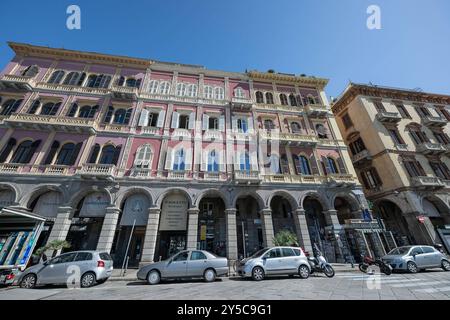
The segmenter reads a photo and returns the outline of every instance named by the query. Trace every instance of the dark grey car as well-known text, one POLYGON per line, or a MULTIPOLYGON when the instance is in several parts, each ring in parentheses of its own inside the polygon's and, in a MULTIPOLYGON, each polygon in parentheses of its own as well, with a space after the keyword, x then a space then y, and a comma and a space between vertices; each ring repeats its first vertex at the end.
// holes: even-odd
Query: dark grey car
POLYGON ((450 262, 449 258, 438 250, 431 246, 415 246, 404 246, 394 249, 381 258, 384 262, 391 265, 394 270, 401 270, 408 271, 412 273, 415 273, 421 270, 433 268, 441 268, 446 271, 450 271, 450 262))
POLYGON ((149 264, 140 268, 137 274, 138 279, 145 280, 150 284, 158 284, 163 279, 199 278, 203 278, 208 282, 214 281, 218 277, 228 275, 228 262, 227 258, 215 256, 215 255, 209 252, 201 250, 186 250, 178 253, 166 260, 149 264))

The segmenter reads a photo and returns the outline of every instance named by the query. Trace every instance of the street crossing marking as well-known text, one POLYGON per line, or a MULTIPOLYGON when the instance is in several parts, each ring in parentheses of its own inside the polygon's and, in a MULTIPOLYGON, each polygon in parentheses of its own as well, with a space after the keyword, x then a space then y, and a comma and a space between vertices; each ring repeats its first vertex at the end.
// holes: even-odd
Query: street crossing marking
POLYGON ((408 282, 408 283, 411 282, 423 281, 425 279, 410 279, 406 278, 400 279, 397 278, 393 279, 382 279, 381 281, 384 283, 389 284, 394 283, 395 286, 395 283, 408 282))
POLYGON ((417 292, 430 293, 434 293, 445 292, 450 291, 450 286, 446 286, 448 287, 434 288, 416 289, 413 291, 417 292))
POLYGON ((450 283, 450 281, 428 281, 430 282, 413 283, 397 284, 393 284, 392 287, 400 288, 403 287, 410 287, 421 286, 434 285, 438 285, 443 284, 450 283))

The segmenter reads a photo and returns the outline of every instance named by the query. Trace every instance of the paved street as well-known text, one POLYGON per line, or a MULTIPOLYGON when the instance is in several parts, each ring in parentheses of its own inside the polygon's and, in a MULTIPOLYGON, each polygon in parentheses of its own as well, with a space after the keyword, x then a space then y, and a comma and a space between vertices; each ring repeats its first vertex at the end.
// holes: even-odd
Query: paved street
POLYGON ((361 299, 390 300, 413 299, 450 299, 450 273, 438 270, 412 274, 394 274, 390 276, 381 275, 372 276, 363 274, 358 271, 336 273, 335 277, 331 279, 321 276, 312 276, 306 280, 298 278, 273 278, 260 282, 231 278, 225 278, 212 283, 205 283, 201 281, 188 281, 166 282, 153 287, 137 281, 112 281, 87 289, 69 289, 61 287, 48 287, 29 290, 17 288, 6 288, 0 289, 0 300, 15 299, 48 299, 52 300, 83 299, 91 300, 96 299, 148 299, 152 300, 163 299, 207 300, 214 299, 322 299, 326 300, 345 299, 361 299))

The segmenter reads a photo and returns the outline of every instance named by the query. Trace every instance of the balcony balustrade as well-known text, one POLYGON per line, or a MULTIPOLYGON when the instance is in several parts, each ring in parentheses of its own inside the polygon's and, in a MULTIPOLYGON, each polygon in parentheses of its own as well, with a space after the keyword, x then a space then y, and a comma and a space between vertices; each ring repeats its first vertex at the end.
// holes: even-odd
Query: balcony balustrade
POLYGON ((422 176, 419 176, 411 178, 411 182, 414 187, 417 187, 421 189, 425 189, 429 188, 433 189, 445 187, 445 184, 440 178, 436 177, 422 176))
POLYGON ((354 165, 360 165, 368 162, 372 160, 372 158, 368 150, 366 149, 352 156, 352 161, 354 165))
POLYGON ((426 143, 421 143, 421 144, 417 146, 417 152, 422 153, 426 155, 433 155, 442 154, 447 152, 447 150, 443 145, 439 143, 435 143, 425 142, 426 143))
POLYGON ((188 179, 188 171, 181 171, 173 170, 169 170, 168 173, 167 178, 171 180, 184 180, 188 179))
POLYGON ((447 122, 448 121, 444 118, 439 116, 425 116, 423 119, 424 126, 425 125, 429 127, 442 127, 446 126, 447 122))
POLYGON ((231 101, 231 106, 232 110, 240 110, 247 111, 251 110, 253 105, 253 101, 251 99, 245 98, 233 97, 231 101))
POLYGON ((328 109, 325 105, 319 104, 309 104, 305 106, 307 114, 309 117, 318 118, 323 118, 327 116, 330 113, 328 109))
POLYGON ((400 114, 396 112, 391 112, 381 111, 376 115, 376 119, 381 122, 396 123, 400 122, 402 118, 400 114))
POLYGON ((269 183, 278 183, 299 184, 321 184, 326 181, 326 177, 317 175, 301 175, 281 174, 269 174, 263 176, 264 180, 264 182, 269 183))
POLYGON ((247 171, 243 170, 241 171, 237 170, 239 171, 234 171, 234 179, 236 183, 241 184, 257 184, 261 182, 261 178, 259 174, 259 171, 247 171))
POLYGON ((45 90, 60 91, 72 93, 77 93, 89 95, 102 95, 100 96, 106 95, 110 92, 108 88, 94 88, 81 86, 77 86, 60 84, 52 84, 44 82, 39 82, 36 84, 36 88, 45 90))
POLYGON ((35 83, 32 77, 17 75, 5 74, 0 80, 0 89, 12 89, 22 91, 32 91, 34 86, 35 86, 35 83))
POLYGON ((120 100, 137 100, 138 96, 138 88, 133 87, 121 86, 120 86, 115 85, 111 86, 111 92, 112 98, 120 100))
POLYGON ((344 186, 353 185, 357 183, 359 181, 353 175, 349 174, 328 174, 327 176, 327 180, 330 185, 337 186, 344 186))
POLYGON ((116 175, 116 165, 112 164, 83 164, 80 169, 78 169, 76 173, 82 177, 87 178, 111 179, 116 175))
POLYGON ((261 139, 268 140, 276 140, 280 141, 280 143, 289 145, 298 146, 312 146, 316 145, 318 141, 316 136, 310 135, 305 135, 298 133, 285 133, 277 131, 271 131, 261 130, 259 131, 261 139))

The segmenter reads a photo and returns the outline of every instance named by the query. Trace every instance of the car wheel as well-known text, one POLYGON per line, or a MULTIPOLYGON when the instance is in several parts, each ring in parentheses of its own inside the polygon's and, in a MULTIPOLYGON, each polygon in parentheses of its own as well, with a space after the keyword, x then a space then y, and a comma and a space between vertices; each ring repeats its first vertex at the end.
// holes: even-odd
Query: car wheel
POLYGON ((204 280, 207 282, 214 282, 216 278, 216 274, 214 270, 212 269, 206 269, 204 273, 204 280))
POLYGON ((36 275, 32 274, 28 274, 21 280, 20 285, 21 288, 30 289, 31 289, 35 288, 37 280, 37 279, 36 275))
POLYGON ((155 285, 161 282, 161 278, 160 274, 158 270, 153 270, 149 272, 147 276, 147 283, 151 285, 155 285))
POLYGON ((252 271, 252 279, 256 281, 260 281, 264 279, 265 275, 263 268, 259 267, 255 267, 252 271))
POLYGON ((448 271, 450 271, 450 262, 446 260, 442 260, 442 264, 441 265, 443 270, 448 271))
POLYGON ((411 261, 407 263, 407 270, 411 273, 417 273, 418 271, 417 265, 413 262, 411 262, 411 261))
POLYGON ((310 273, 309 268, 305 265, 301 265, 298 269, 298 273, 301 278, 303 279, 307 279, 309 277, 310 273))
POLYGON ((82 289, 83 288, 87 288, 93 286, 96 282, 96 277, 94 273, 92 272, 87 272, 82 276, 80 281, 82 289))

